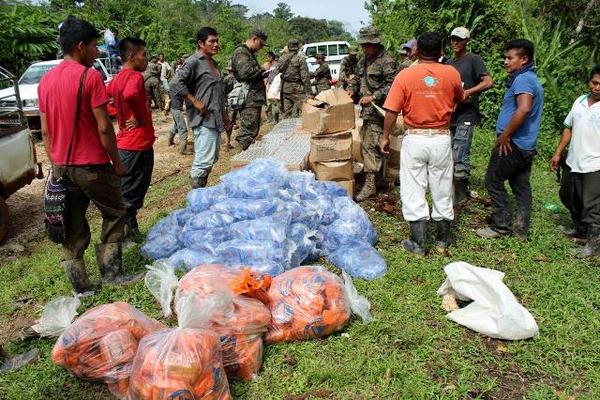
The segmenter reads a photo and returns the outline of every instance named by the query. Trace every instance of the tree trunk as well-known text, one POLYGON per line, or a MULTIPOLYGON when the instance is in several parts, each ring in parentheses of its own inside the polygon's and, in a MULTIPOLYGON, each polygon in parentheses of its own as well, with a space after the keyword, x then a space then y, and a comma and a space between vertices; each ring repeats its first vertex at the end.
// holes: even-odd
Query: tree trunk
POLYGON ((595 6, 598 0, 590 0, 586 7, 582 16, 579 21, 575 30, 577 36, 578 35, 579 35, 583 29, 585 24, 585 21, 588 15, 592 10, 595 6))

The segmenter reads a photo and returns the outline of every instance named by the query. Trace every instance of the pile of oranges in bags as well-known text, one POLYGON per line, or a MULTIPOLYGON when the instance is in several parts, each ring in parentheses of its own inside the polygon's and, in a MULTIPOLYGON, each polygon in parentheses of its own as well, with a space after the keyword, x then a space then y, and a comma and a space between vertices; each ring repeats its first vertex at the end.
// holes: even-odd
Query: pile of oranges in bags
POLYGON ((55 364, 62 366, 75 376, 88 380, 105 382, 109 384, 109 388, 117 397, 122 397, 126 394, 133 361, 138 349, 138 343, 143 337, 164 327, 161 323, 146 316, 134 307, 124 302, 117 302, 97 306, 87 311, 67 328, 59 337, 52 351, 52 359, 55 364))

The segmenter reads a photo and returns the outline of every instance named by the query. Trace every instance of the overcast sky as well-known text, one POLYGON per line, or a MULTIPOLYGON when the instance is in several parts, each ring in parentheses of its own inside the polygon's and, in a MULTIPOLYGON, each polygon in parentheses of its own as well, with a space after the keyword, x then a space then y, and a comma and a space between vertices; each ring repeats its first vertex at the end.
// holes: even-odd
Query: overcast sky
MULTIPOLYGON (((369 24, 369 15, 364 8, 364 0, 289 0, 283 2, 287 3, 295 15, 321 19, 334 19, 343 22, 352 33, 356 34, 361 27, 369 24)), ((266 12, 271 12, 281 0, 233 0, 231 4, 242 4, 246 6, 250 9, 250 14, 266 12)))

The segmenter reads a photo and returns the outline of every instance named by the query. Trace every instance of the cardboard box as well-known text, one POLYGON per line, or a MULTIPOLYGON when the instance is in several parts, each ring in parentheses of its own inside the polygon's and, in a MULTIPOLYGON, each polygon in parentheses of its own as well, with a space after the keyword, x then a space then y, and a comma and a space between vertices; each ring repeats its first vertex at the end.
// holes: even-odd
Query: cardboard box
POLYGON ((314 100, 310 99, 303 104, 302 113, 302 127, 310 132, 314 134, 326 134, 352 130, 355 126, 355 120, 354 105, 352 100, 343 89, 336 88, 320 92, 314 100))
POLYGON ((390 166, 399 167, 400 163, 400 155, 403 137, 404 136, 390 136, 390 152, 387 157, 389 167, 390 166))
POLYGON ((323 162, 313 162, 311 159, 311 167, 315 175, 317 180, 344 181, 352 180, 354 176, 353 173, 352 160, 323 162))
POLYGON ((348 196, 353 197, 354 193, 354 180, 349 180, 347 181, 336 181, 336 183, 344 188, 348 192, 348 196))
POLYGON ((311 137, 310 154, 311 159, 315 162, 335 161, 342 160, 348 160, 352 158, 352 132, 344 132, 330 135, 315 135, 311 137))
MULTIPOLYGON (((395 126, 393 127, 391 132, 391 136, 399 136, 404 134, 404 122, 403 117, 402 115, 398 115, 395 126)), ((381 107, 373 103, 372 104, 373 106, 379 114, 383 117, 385 117, 386 111, 381 107)))

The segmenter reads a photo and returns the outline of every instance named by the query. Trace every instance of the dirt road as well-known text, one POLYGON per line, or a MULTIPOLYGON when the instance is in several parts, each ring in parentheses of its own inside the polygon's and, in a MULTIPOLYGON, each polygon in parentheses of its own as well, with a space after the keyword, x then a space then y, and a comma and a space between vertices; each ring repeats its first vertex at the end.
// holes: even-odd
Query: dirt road
MULTIPOLYGON (((44 238, 42 199, 46 178, 39 180, 35 180, 29 185, 21 189, 10 197, 7 201, 10 218, 10 225, 7 239, 0 247, 0 259, 9 262, 19 256, 27 255, 33 244, 44 238)), ((169 177, 180 174, 188 175, 193 156, 183 156, 178 153, 176 145, 170 148, 167 144, 167 136, 172 124, 172 118, 155 111, 153 117, 156 134, 158 138, 154 145, 155 155, 155 162, 152 180, 153 185, 169 177)), ((221 150, 220 159, 212 174, 214 179, 229 169, 229 158, 239 150, 227 150, 223 144, 221 150)), ((42 143, 36 145, 38 158, 43 164, 44 173, 47 178, 49 165, 42 143)), ((187 185, 171 195, 172 200, 180 201, 190 189, 187 185)), ((149 204, 140 213, 152 212, 166 204, 149 204)), ((92 205, 87 213, 98 213, 97 209, 92 205)), ((191 133, 188 140, 192 140, 191 133)))

